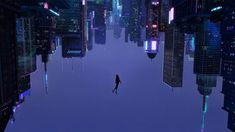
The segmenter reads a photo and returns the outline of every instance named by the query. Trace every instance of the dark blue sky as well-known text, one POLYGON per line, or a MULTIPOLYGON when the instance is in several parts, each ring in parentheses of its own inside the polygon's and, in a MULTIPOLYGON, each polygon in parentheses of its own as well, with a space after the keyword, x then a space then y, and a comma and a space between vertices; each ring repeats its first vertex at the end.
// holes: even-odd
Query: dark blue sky
MULTIPOLYGON (((113 39, 111 31, 107 31, 107 43, 105 46, 99 45, 94 45, 94 49, 88 53, 86 57, 82 59, 61 59, 61 51, 60 47, 52 57, 48 65, 49 83, 49 95, 45 96, 45 91, 43 87, 43 65, 39 62, 42 60, 38 57, 38 70, 32 74, 32 93, 30 97, 27 97, 25 102, 16 114, 16 121, 14 125, 9 124, 5 132, 199 132, 201 125, 202 101, 202 96, 198 93, 194 74, 193 73, 193 62, 189 62, 185 56, 184 75, 184 84, 183 88, 178 88, 173 91, 162 82, 163 54, 163 45, 160 45, 160 49, 158 55, 153 61, 149 60, 143 48, 138 47, 133 43, 124 43, 123 33, 121 39, 113 39), (115 75, 117 72, 120 76, 122 82, 118 96, 113 95, 111 91, 114 86, 115 75)), ((228 132, 227 128, 227 113, 221 109, 223 102, 223 95, 220 93, 221 89, 221 78, 219 78, 217 85, 209 99, 208 104, 208 111, 206 115, 206 127, 205 132, 228 132)))

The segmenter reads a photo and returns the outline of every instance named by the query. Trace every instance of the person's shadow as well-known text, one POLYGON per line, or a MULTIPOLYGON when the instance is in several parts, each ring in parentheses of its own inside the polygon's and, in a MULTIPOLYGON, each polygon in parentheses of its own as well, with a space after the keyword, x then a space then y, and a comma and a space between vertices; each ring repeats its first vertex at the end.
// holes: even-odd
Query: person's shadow
POLYGON ((115 93, 117 96, 117 92, 119 85, 121 82, 120 78, 118 74, 116 74, 115 85, 116 83, 114 90, 113 88, 112 93, 115 93))

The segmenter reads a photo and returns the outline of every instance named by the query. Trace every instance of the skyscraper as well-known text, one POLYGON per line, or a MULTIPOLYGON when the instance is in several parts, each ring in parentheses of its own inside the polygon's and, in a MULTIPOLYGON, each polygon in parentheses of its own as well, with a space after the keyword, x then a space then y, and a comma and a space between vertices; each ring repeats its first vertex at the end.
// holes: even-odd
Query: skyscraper
POLYGON ((184 34, 180 32, 180 30, 173 24, 171 24, 168 28, 165 35, 164 55, 163 77, 163 81, 167 84, 172 87, 182 87, 183 77, 183 72, 184 54, 184 34))
MULTIPOLYGON (((155 58, 156 55, 159 47, 159 35, 158 26, 159 10, 160 6, 158 0, 149 0, 145 1, 146 12, 145 29, 146 27, 145 44, 145 51, 146 51, 149 58, 151 59, 155 58)), ((141 30, 139 30, 139 34, 141 34, 141 30)))
POLYGON ((220 71, 220 59, 217 58, 220 58, 220 38, 219 25, 215 23, 210 22, 210 21, 205 19, 200 25, 199 23, 198 31, 196 34, 196 43, 195 47, 194 64, 194 73, 197 74, 202 74, 219 75, 220 71))
POLYGON ((36 69, 36 54, 35 39, 33 27, 34 26, 34 22, 32 18, 28 17, 19 17, 21 18, 17 18, 16 24, 17 28, 17 40, 18 58, 18 66, 19 76, 22 76, 27 75, 35 71, 36 69))
POLYGON ((222 92, 224 95, 224 102, 223 109, 228 112, 228 119, 227 126, 231 131, 235 131, 235 105, 235 76, 234 78, 235 70, 235 49, 234 45, 235 33, 235 25, 234 27, 235 19, 235 3, 232 1, 228 0, 224 0, 223 4, 222 15, 221 29, 222 39, 222 43, 221 47, 222 51, 222 60, 221 71, 221 75, 223 78, 223 88, 222 92))
POLYGON ((59 16, 56 20, 57 22, 56 29, 56 33, 59 34, 63 35, 64 34, 76 34, 80 35, 81 34, 82 26, 81 28, 82 21, 83 20, 79 18, 83 17, 81 15, 81 2, 80 0, 74 1, 76 0, 68 0, 69 7, 68 9, 64 9, 60 11, 60 18, 59 16))
POLYGON ((209 7, 208 9, 209 3, 209 1, 205 0, 173 0, 172 5, 174 8, 175 14, 174 18, 178 21, 180 20, 185 21, 185 18, 187 18, 186 20, 194 19, 198 17, 204 17, 208 16, 209 12, 208 13, 209 7))
POLYGON ((106 26, 105 22, 106 17, 105 14, 106 16, 106 11, 104 2, 96 2, 95 14, 94 19, 94 27, 96 28, 95 33, 95 43, 98 44, 105 44, 106 42, 106 26))
POLYGON ((79 38, 75 35, 76 36, 67 36, 62 38, 62 57, 66 58, 77 57, 84 57, 86 52, 86 46, 85 48, 81 41, 81 38, 79 38))
POLYGON ((159 17, 159 21, 158 19, 159 23, 159 31, 164 32, 165 32, 167 27, 168 21, 169 16, 170 4, 169 0, 159 0, 160 8, 159 17))
POLYGON ((86 52, 87 44, 89 35, 88 37, 87 35, 88 33, 88 29, 87 24, 88 26, 87 17, 87 1, 79 1, 69 0, 68 2, 70 6, 70 8, 68 9, 62 10, 61 15, 61 17, 57 19, 58 24, 57 27, 57 31, 62 37, 62 56, 67 58, 74 57, 84 57, 86 52))
POLYGON ((160 5, 158 1, 157 0, 151 1, 152 0, 147 0, 146 3, 146 16, 147 14, 146 19, 146 38, 147 40, 152 39, 150 40, 155 39, 155 40, 157 39, 159 35, 158 30, 159 22, 158 24, 159 20, 158 22, 159 16, 159 11, 160 5))
POLYGON ((194 59, 194 72, 196 75, 197 79, 196 81, 198 86, 198 90, 201 95, 202 95, 203 99, 202 121, 201 129, 204 130, 205 128, 205 117, 207 105, 207 97, 208 99, 212 92, 212 88, 216 87, 217 76, 219 75, 220 71, 220 37, 219 28, 218 24, 211 22, 207 19, 202 19, 202 22, 198 24, 198 31, 196 34, 196 41, 194 59))
POLYGON ((130 0, 130 16, 129 20, 128 29, 130 37, 130 41, 134 41, 132 42, 136 43, 138 42, 138 38, 140 38, 140 24, 141 26, 140 16, 139 14, 141 9, 140 7, 142 3, 141 0, 130 0))
POLYGON ((12 117, 13 113, 13 107, 16 101, 17 101, 18 93, 18 82, 17 75, 18 77, 17 68, 17 54, 16 49, 17 51, 16 38, 16 12, 19 8, 17 1, 7 1, 3 0, 5 1, 0 1, 0 131, 4 131, 9 119, 12 117))

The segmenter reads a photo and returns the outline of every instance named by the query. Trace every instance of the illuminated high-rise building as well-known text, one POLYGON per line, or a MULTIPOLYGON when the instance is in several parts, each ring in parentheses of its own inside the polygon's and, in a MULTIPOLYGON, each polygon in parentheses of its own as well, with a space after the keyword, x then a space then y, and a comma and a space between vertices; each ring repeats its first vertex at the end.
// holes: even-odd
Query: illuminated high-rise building
POLYGON ((167 27, 169 15, 170 5, 169 0, 159 0, 160 8, 159 17, 159 21, 158 19, 159 23, 159 31, 165 32, 167 27))
POLYGON ((29 74, 35 71, 36 69, 36 49, 35 44, 34 27, 34 22, 32 18, 28 17, 19 17, 21 18, 17 18, 16 25, 17 33, 17 37, 18 61, 18 68, 19 76, 24 76, 29 74))
POLYGON ((94 27, 96 28, 95 33, 95 43, 98 44, 105 44, 106 42, 106 23, 105 25, 106 21, 106 11, 104 2, 98 2, 97 1, 95 10, 94 23, 94 27))
POLYGON ((221 71, 221 75, 223 78, 223 88, 222 92, 224 95, 224 103, 223 108, 227 113, 228 111, 228 117, 227 128, 231 130, 231 131, 235 131, 235 81, 235 49, 234 45, 235 35, 235 25, 234 27, 235 19, 235 5, 234 1, 226 0, 224 0, 223 4, 222 15, 221 27, 222 41, 221 50, 222 48, 222 58, 221 71))
POLYGON ((51 16, 42 16, 44 15, 36 17, 35 21, 36 27, 36 51, 38 55, 43 54, 50 54, 52 53, 52 49, 55 44, 55 32, 56 24, 55 17, 51 16))
POLYGON ((41 59, 43 64, 44 64, 44 83, 45 93, 48 94, 48 79, 47 66, 49 59, 49 55, 54 53, 54 51, 56 44, 56 38, 55 34, 56 28, 56 24, 55 17, 47 14, 42 14, 38 16, 37 16, 35 20, 36 24, 36 51, 37 55, 41 55, 41 59))
POLYGON ((196 43, 195 47, 194 64, 194 73, 197 74, 202 74, 219 75, 220 71, 220 38, 219 25, 215 23, 210 22, 210 21, 205 19, 202 24, 198 27, 198 31, 196 34, 196 43))
POLYGON ((171 3, 174 8, 174 17, 177 21, 181 20, 185 21, 186 20, 191 20, 198 17, 204 17, 208 16, 209 12, 208 13, 209 7, 209 1, 205 0, 173 0, 173 2, 171 3))
MULTIPOLYGON (((146 17, 145 25, 146 23, 145 29, 146 27, 145 44, 145 50, 147 53, 148 57, 152 59, 155 58, 156 55, 158 51, 159 45, 159 41, 158 36, 159 38, 158 25, 158 24, 159 7, 160 7, 158 0, 147 0, 146 2, 145 0, 146 13, 146 17)), ((141 30, 139 30, 139 34, 141 34, 141 30)))
POLYGON ((81 14, 81 2, 80 0, 74 1, 76 0, 68 0, 69 7, 68 9, 64 9, 60 11, 60 17, 57 18, 56 31, 57 34, 80 34, 81 32, 81 21, 82 23, 81 14))
POLYGON ((202 22, 204 18, 208 18, 210 14, 209 9, 209 0, 173 0, 169 3, 171 4, 169 15, 169 24, 171 21, 175 22, 182 32, 191 34, 197 32, 197 28, 202 22))
POLYGON ((171 87, 182 87, 183 79, 183 72, 184 54, 184 34, 180 32, 180 30, 173 24, 171 24, 168 28, 165 35, 164 55, 163 77, 163 81, 168 85, 171 87))
POLYGON ((152 39, 156 40, 157 39, 159 34, 158 31, 158 25, 159 27, 158 23, 159 11, 160 5, 158 1, 157 0, 153 1, 151 0, 147 0, 146 3, 146 16, 147 14, 146 19, 146 38, 147 40, 151 39, 152 41, 152 39))
POLYGON ((140 9, 142 2, 141 4, 141 0, 130 0, 130 16, 129 21, 128 28, 130 39, 130 41, 134 41, 132 42, 137 43, 139 38, 140 38, 140 24, 141 26, 140 22, 141 23, 140 19, 141 21, 140 17, 140 13, 141 7, 140 9))
POLYGON ((62 38, 62 57, 66 58, 79 57, 84 57, 86 52, 86 47, 84 47, 84 45, 82 43, 81 38, 80 38, 75 35, 73 36, 67 36, 62 38))
POLYGON ((204 130, 205 128, 205 124, 206 104, 207 104, 206 100, 212 92, 212 89, 217 86, 216 85, 217 77, 220 73, 220 34, 219 29, 220 31, 219 25, 210 21, 206 19, 203 19, 202 24, 201 22, 198 26, 198 31, 195 38, 196 40, 195 48, 194 61, 194 73, 196 74, 197 80, 198 90, 201 95, 202 95, 203 99, 203 103, 202 122, 201 129, 204 130))
POLYGON ((16 34, 16 12, 19 8, 17 1, 7 1, 3 0, 5 1, 0 1, 0 131, 4 131, 9 120, 12 117, 13 113, 13 107, 18 98, 18 84, 17 59, 17 55, 16 34))
POLYGON ((121 18, 124 24, 124 29, 125 27, 124 31, 125 29, 124 33, 125 31, 125 42, 128 42, 129 40, 129 27, 128 29, 130 22, 129 18, 130 20, 130 7, 131 9, 130 4, 131 1, 125 1, 123 0, 122 3, 123 6, 122 11, 122 18, 121 18))

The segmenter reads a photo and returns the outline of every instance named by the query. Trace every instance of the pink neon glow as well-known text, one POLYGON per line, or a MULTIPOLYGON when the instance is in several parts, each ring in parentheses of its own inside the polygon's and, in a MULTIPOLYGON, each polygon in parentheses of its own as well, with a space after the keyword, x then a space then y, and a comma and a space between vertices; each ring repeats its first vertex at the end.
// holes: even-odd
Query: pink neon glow
POLYGON ((174 21, 174 7, 172 7, 169 12, 169 25, 173 19, 174 21))
POLYGON ((157 28, 157 25, 152 25, 153 28, 157 28))
POLYGON ((49 9, 49 6, 47 2, 45 2, 44 5, 44 9, 49 9))

